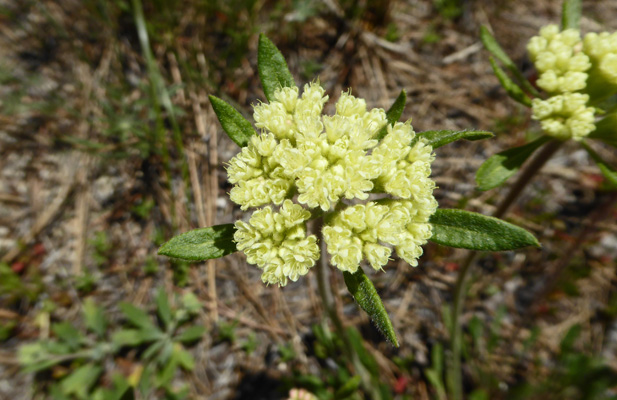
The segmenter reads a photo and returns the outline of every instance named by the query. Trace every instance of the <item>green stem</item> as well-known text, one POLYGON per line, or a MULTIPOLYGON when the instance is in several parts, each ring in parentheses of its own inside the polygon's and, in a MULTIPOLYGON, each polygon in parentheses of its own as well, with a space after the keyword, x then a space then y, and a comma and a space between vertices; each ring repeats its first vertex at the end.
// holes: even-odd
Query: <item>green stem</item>
POLYGON ((352 364, 356 372, 360 377, 364 389, 370 394, 370 398, 376 400, 381 400, 382 398, 377 382, 374 382, 369 372, 362 363, 358 355, 354 350, 342 320, 339 315, 336 309, 333 293, 329 279, 329 266, 325 243, 322 236, 321 229, 324 221, 320 218, 315 221, 314 229, 321 247, 321 253, 320 258, 317 262, 316 269, 318 288, 324 309, 326 313, 333 325, 337 336, 343 343, 343 348, 345 356, 352 364))
MULTIPOLYGON (((453 306, 451 310, 451 350, 449 366, 448 383, 454 400, 463 400, 462 374, 461 356, 462 346, 462 327, 460 319, 464 305, 468 282, 467 278, 470 273, 477 253, 471 251, 461 265, 454 290, 453 306)), ((540 150, 525 167, 514 184, 511 187, 507 195, 500 203, 497 207, 492 216, 498 218, 503 217, 531 180, 544 165, 555 153, 560 147, 563 142, 555 140, 552 140, 542 147, 540 150)))

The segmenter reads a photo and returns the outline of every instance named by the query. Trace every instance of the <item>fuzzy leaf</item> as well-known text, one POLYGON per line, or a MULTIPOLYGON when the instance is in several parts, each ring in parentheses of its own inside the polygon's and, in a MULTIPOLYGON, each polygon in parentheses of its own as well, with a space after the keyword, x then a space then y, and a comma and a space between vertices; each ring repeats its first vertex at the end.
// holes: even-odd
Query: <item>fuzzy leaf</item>
POLYGON ((226 134, 237 144, 242 147, 246 147, 249 142, 251 137, 257 133, 256 132, 250 122, 243 117, 241 113, 232 106, 223 100, 210 94, 209 98, 214 111, 226 134))
POLYGON ((524 229, 499 219, 476 213, 455 209, 438 209, 430 219, 433 229, 433 235, 430 240, 441 245, 482 251, 503 251, 517 249, 528 246, 540 247, 540 245, 536 238, 529 232, 524 229))
POLYGON ((509 78, 505 72, 500 68, 492 57, 490 57, 489 60, 493 70, 500 83, 507 93, 511 98, 527 107, 531 107, 532 103, 531 99, 527 96, 521 88, 509 78))
POLYGON ((580 142, 598 166, 600 170, 604 176, 611 186, 617 188, 617 171, 610 165, 601 158, 600 155, 595 152, 588 144, 583 141, 580 142))
POLYGON ((233 236, 236 230, 234 224, 224 224, 210 227, 192 230, 174 237, 163 245, 159 250, 158 254, 181 259, 193 261, 200 261, 209 259, 222 257, 237 251, 233 236))
POLYGON ((434 130, 430 131, 417 132, 411 143, 412 147, 418 140, 422 139, 434 148, 437 148, 457 140, 463 139, 473 141, 485 139, 493 137, 493 133, 486 131, 464 130, 459 131, 449 130, 434 130))
POLYGON ((119 348, 126 346, 136 346, 141 344, 150 342, 158 340, 164 337, 161 331, 156 330, 150 331, 152 330, 124 329, 120 329, 112 334, 111 340, 114 345, 119 348))
POLYGON ((51 329, 58 338, 64 343, 70 347, 73 351, 77 350, 80 346, 83 339, 83 334, 69 322, 64 321, 59 323, 53 324, 51 329))
POLYGON ((592 131, 588 137, 592 139, 597 139, 602 141, 614 147, 617 147, 617 113, 611 113, 596 123, 596 127, 594 131, 592 131))
POLYGON ((376 135, 375 139, 380 140, 387 135, 387 125, 393 125, 398 122, 401 117, 405 107, 407 98, 406 92, 403 88, 398 96, 392 105, 386 113, 388 124, 382 127, 378 134, 376 135))
POLYGON ((370 280, 365 274, 361 267, 354 273, 344 272, 344 279, 349 291, 352 295, 360 307, 370 316, 374 323, 387 340, 396 347, 400 347, 397 338, 387 312, 374 286, 370 280))
POLYGON ((128 321, 135 326, 143 330, 148 331, 159 331, 158 327, 154 325, 149 316, 147 312, 128 303, 121 303, 120 308, 122 312, 128 321))
POLYGON ((258 69, 259 75, 266 98, 271 102, 274 100, 274 94, 276 90, 282 87, 292 87, 296 85, 292 75, 289 70, 286 62, 283 56, 276 46, 264 35, 260 33, 258 47, 258 69))
POLYGON ((479 190, 488 190, 500 186, 519 170, 522 165, 537 149, 550 140, 549 136, 543 136, 525 145, 509 149, 492 156, 481 165, 476 174, 476 182, 479 190))
POLYGON ((206 327, 199 325, 194 325, 196 326, 191 326, 175 337, 175 340, 185 343, 189 343, 201 339, 206 331, 206 327))
POLYGON ((157 313, 162 322, 164 327, 166 328, 170 325, 172 318, 172 312, 167 295, 163 289, 160 289, 157 294, 155 298, 155 302, 157 306, 157 313))
POLYGON ((86 326, 99 337, 103 337, 105 333, 107 326, 107 320, 101 308, 97 306, 92 298, 85 299, 83 310, 85 322, 86 326))
POLYGON ((78 398, 83 399, 87 398, 90 389, 95 382, 96 382, 103 371, 103 368, 92 364, 85 364, 73 372, 61 381, 61 386, 63 394, 70 396, 70 395, 74 395, 78 398))
POLYGON ((579 29, 580 22, 582 10, 582 0, 564 0, 562 8, 562 29, 579 29))
POLYGON ((482 25, 480 32, 480 37, 484 47, 508 69, 515 77, 519 84, 523 86, 525 90, 531 93, 535 96, 539 95, 538 91, 533 87, 516 66, 514 63, 501 47, 497 41, 486 27, 482 25))

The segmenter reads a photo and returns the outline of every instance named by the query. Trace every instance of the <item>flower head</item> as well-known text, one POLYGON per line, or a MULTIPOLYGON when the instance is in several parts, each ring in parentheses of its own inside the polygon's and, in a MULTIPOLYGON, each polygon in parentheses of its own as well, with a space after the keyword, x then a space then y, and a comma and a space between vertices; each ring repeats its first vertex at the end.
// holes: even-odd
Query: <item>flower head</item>
POLYGON ((586 72, 591 66, 589 58, 582 50, 582 43, 579 30, 567 29, 560 32, 557 25, 548 25, 541 29, 539 36, 532 37, 527 46, 528 52, 540 75, 536 83, 541 88, 550 93, 559 93, 579 91, 585 88, 588 76, 586 72))
POLYGON ((577 93, 566 93, 564 94, 551 97, 546 100, 536 99, 532 100, 532 118, 540 121, 543 131, 547 134, 561 140, 566 140, 571 138, 578 141, 586 136, 595 129, 594 118, 594 107, 587 107, 587 103, 589 99, 588 95, 577 93))
POLYGON ((306 236, 305 222, 310 216, 310 212, 299 205, 294 203, 290 200, 285 200, 278 213, 268 207, 255 211, 252 215, 248 223, 241 221, 235 223, 237 229, 234 238, 237 244, 237 248, 245 253, 249 263, 257 265, 263 269, 262 282, 272 284, 286 285, 288 278, 295 282, 300 275, 305 275, 319 257, 319 249, 314 235, 306 236))
POLYGON ((606 31, 599 34, 595 33, 590 33, 586 35, 583 41, 583 50, 590 58, 594 67, 600 75, 604 82, 614 86, 617 85, 617 32, 610 34, 606 31))
POLYGON ((263 268, 262 281, 282 285, 307 273, 319 257, 319 250, 314 234, 307 237, 305 223, 312 215, 305 207, 326 212, 327 223, 322 232, 333 264, 343 271, 355 272, 364 258, 373 268, 380 269, 387 263, 393 249, 412 265, 418 265, 416 260, 422 253, 421 247, 432 234, 428 219, 438 206, 432 194, 435 184, 429 177, 434 156, 431 147, 421 141, 412 144, 415 134, 410 123, 399 123, 388 127, 388 135, 379 143, 375 136, 388 123, 384 109, 367 110, 365 101, 343 91, 335 106, 337 112, 331 116, 322 116, 323 107, 328 98, 318 83, 306 84, 301 97, 297 87, 280 88, 270 103, 260 103, 254 107, 254 118, 262 133, 252 137, 247 147, 231 160, 227 169, 232 188, 230 198, 244 209, 271 204, 282 205, 277 213, 269 205, 254 212, 248 223, 239 220, 234 238, 238 249, 245 253, 249 262, 263 268), (357 204, 369 199, 369 191, 389 194, 393 199, 357 204), (343 198, 356 205, 341 204, 343 198))

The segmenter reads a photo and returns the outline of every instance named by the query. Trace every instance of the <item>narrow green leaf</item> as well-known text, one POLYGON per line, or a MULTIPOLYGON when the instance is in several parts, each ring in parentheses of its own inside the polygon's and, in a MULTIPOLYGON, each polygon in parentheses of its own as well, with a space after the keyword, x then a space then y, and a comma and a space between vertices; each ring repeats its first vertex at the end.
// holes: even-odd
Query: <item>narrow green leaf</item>
POLYGON ((362 364, 366 367, 370 374, 374 378, 378 378, 380 374, 379 366, 374 356, 365 348, 363 339, 359 331, 353 326, 349 326, 347 329, 347 336, 353 350, 358 356, 362 364))
POLYGON ((387 312, 374 286, 370 280, 365 274, 361 267, 353 274, 348 272, 344 272, 344 279, 349 291, 360 306, 371 318, 376 326, 386 338, 391 343, 396 347, 400 347, 397 338, 387 312))
POLYGON ((334 395, 334 399, 345 399, 353 394, 359 389, 361 381, 361 377, 358 375, 354 375, 356 376, 351 377, 347 382, 336 391, 334 395))
MULTIPOLYGON (((406 92, 403 88, 398 96, 392 105, 386 113, 387 120, 389 125, 393 125, 398 122, 401 117, 405 107, 407 98, 406 92)), ((379 132, 374 139, 380 140, 387 135, 387 123, 379 132)))
POLYGON ((86 364, 77 369, 61 381, 61 386, 63 394, 68 395, 74 395, 81 399, 87 398, 90 389, 98 379, 103 371, 103 368, 92 364, 86 364))
POLYGON ((472 141, 480 140, 494 137, 493 133, 487 131, 465 130, 458 131, 452 130, 434 130, 430 131, 418 132, 412 141, 411 146, 415 145, 418 140, 422 139, 434 148, 437 148, 450 143, 454 141, 462 139, 472 141))
POLYGON ((99 337, 104 337, 107 326, 107 320, 105 316, 101 307, 98 307, 92 298, 87 298, 84 303, 83 312, 86 326, 99 337))
POLYGON ((135 326, 144 330, 149 331, 158 331, 159 329, 154 325, 149 316, 147 312, 128 303, 120 303, 120 309, 129 322, 135 326))
POLYGON ((579 29, 580 22, 582 11, 582 0, 564 0, 562 8, 562 30, 571 29, 579 29))
POLYGON ((614 147, 617 147, 617 113, 611 113, 596 123, 596 127, 594 131, 591 132, 588 138, 600 140, 614 147))
POLYGON ((172 313, 171 308, 169 304, 168 297, 164 290, 160 289, 157 294, 155 300, 157 307, 157 313, 163 324, 165 328, 168 328, 171 322, 172 318, 172 313))
POLYGON ((184 370, 191 371, 195 368, 195 361, 192 355, 180 345, 176 344, 173 351, 173 357, 184 370))
POLYGON ((242 147, 248 146, 251 136, 257 134, 250 122, 243 117, 241 113, 232 106, 223 100, 210 94, 209 98, 214 111, 226 134, 237 144, 242 147))
POLYGON ((514 63, 502 48, 486 27, 482 25, 480 32, 480 37, 484 47, 508 69, 515 77, 518 83, 522 85, 524 89, 535 96, 539 95, 538 91, 533 87, 520 71, 514 63))
POLYGON ((126 346, 137 346, 146 343, 150 342, 155 341, 163 337, 163 333, 158 330, 149 331, 151 330, 126 329, 122 329, 113 333, 111 337, 112 343, 118 348, 126 346))
POLYGON ((529 232, 524 229, 499 219, 479 214, 456 209, 438 209, 430 219, 433 229, 433 235, 430 240, 441 245, 483 251, 501 251, 512 250, 528 246, 540 247, 540 245, 536 238, 529 232))
POLYGON ((282 87, 291 87, 296 86, 292 75, 283 56, 276 46, 264 35, 260 33, 258 47, 258 69, 259 75, 266 97, 270 102, 274 100, 274 94, 276 90, 282 87))
POLYGON ((159 250, 158 254, 181 259, 193 261, 200 261, 209 259, 222 257, 237 251, 233 237, 236 230, 234 224, 225 224, 192 230, 174 237, 163 245, 159 250))
POLYGON ((175 337, 175 340, 185 343, 193 342, 201 339, 206 331, 206 327, 199 325, 191 326, 175 337))
POLYGON ((525 94, 521 88, 509 78, 505 72, 500 68, 492 57, 490 57, 489 60, 495 74, 503 88, 507 91, 506 92, 511 98, 527 107, 531 107, 532 103, 531 98, 525 94))
POLYGON ((66 322, 61 322, 52 325, 52 330, 57 337, 74 351, 80 347, 83 336, 80 331, 71 324, 72 323, 66 322))
POLYGON ((476 182, 479 190, 488 190, 499 186, 506 182, 509 178, 517 172, 525 161, 540 147, 552 139, 547 136, 543 136, 525 145, 509 149, 492 156, 481 165, 476 174, 476 182))
POLYGON ((600 170, 604 176, 611 186, 617 188, 617 171, 610 165, 599 156, 584 140, 580 142, 598 166, 600 170))

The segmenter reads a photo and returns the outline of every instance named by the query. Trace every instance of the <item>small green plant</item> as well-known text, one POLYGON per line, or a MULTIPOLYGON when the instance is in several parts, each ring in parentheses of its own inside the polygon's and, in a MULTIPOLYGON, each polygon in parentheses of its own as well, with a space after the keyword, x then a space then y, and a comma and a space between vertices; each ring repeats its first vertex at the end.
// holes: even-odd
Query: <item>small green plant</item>
POLYGON ((121 311, 131 328, 110 329, 108 319, 101 308, 90 298, 85 301, 83 307, 83 330, 68 322, 54 323, 52 327, 54 338, 23 345, 19 348, 18 357, 25 373, 36 373, 46 370, 54 370, 54 375, 62 374, 60 380, 47 384, 43 383, 36 389, 47 393, 54 399, 99 399, 104 400, 123 399, 137 386, 142 396, 149 396, 157 389, 162 390, 168 398, 178 398, 185 390, 176 390, 171 387, 171 381, 178 369, 193 370, 194 359, 184 346, 199 340, 205 332, 205 327, 198 325, 188 325, 200 307, 192 294, 184 295, 180 308, 172 308, 165 292, 160 290, 155 299, 159 323, 153 322, 146 311, 126 303, 121 304, 121 311), (142 372, 135 377, 126 377, 107 367, 115 364, 115 358, 130 350, 136 351, 143 366, 142 372), (112 380, 111 387, 102 382, 112 380))

